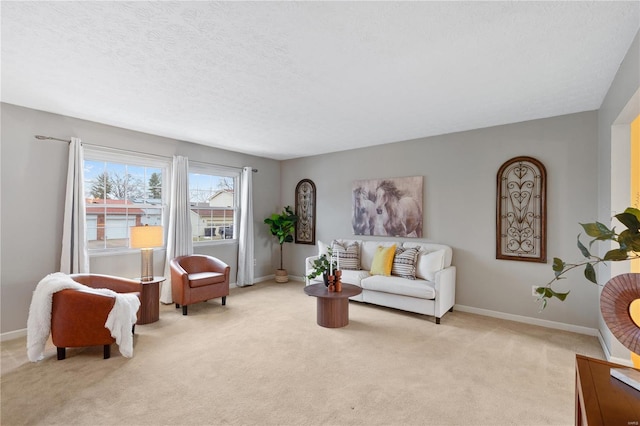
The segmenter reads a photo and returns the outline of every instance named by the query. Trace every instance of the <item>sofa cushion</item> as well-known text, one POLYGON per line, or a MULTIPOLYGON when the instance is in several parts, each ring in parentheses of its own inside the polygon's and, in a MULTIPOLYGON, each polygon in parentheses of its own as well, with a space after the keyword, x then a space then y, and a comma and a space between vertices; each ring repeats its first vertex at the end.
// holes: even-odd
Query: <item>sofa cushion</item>
POLYGON ((416 263, 419 252, 419 247, 411 248, 397 247, 393 261, 391 275, 396 275, 408 279, 415 280, 416 276, 416 263))
POLYGON ((424 280, 412 280, 400 277, 392 276, 388 277, 376 275, 373 275, 361 281, 361 287, 365 290, 376 291, 425 299, 434 299, 436 295, 433 284, 424 280))
POLYGON ((359 245, 357 242, 341 243, 336 240, 332 241, 332 247, 333 257, 341 270, 360 270, 360 254, 359 245))
POLYGON ((190 288, 205 286, 218 283, 222 283, 225 281, 225 277, 223 273, 211 272, 200 272, 196 273, 188 274, 189 284, 190 288))
POLYGON ((394 245, 388 247, 378 246, 372 262, 371 270, 370 271, 371 275, 377 275, 390 276, 394 257, 396 248, 396 244, 392 244, 394 245))
POLYGON ((421 252, 419 254, 416 267, 416 277, 430 281, 435 281, 435 273, 444 268, 444 260, 445 250, 438 250, 429 253, 421 252))
POLYGON ((369 271, 361 270, 343 270, 341 278, 342 283, 352 284, 361 287, 361 281, 366 278, 370 276, 369 271))

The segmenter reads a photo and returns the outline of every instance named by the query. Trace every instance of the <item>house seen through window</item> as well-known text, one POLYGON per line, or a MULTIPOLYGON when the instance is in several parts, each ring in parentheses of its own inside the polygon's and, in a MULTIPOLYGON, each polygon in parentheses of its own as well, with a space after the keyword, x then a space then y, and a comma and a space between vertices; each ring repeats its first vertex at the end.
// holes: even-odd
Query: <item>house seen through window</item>
POLYGON ((239 177, 239 172, 207 167, 190 166, 189 182, 190 214, 192 229, 193 243, 203 243, 221 240, 237 239, 236 225, 236 219, 238 208, 237 188, 239 177))
POLYGON ((84 171, 84 190, 86 201, 86 218, 87 242, 89 251, 125 249, 129 247, 129 228, 133 226, 148 225, 163 225, 164 212, 166 203, 165 179, 167 178, 169 163, 165 161, 96 150, 85 150, 84 171))

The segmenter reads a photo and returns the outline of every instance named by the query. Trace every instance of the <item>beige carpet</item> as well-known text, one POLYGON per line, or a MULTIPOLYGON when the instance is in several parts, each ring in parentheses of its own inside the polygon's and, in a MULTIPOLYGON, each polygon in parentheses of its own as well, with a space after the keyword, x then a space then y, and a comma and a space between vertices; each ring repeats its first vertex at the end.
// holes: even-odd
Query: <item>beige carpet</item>
POLYGON ((186 317, 172 306, 161 306, 160 322, 136 327, 133 359, 122 358, 114 344, 111 360, 102 360, 102 348, 69 349, 65 361, 56 360, 55 348, 49 343, 44 361, 33 364, 26 359, 26 337, 2 343, 1 425, 25 424, 138 425, 146 424, 337 425, 571 425, 574 421, 574 353, 603 358, 597 338, 458 312, 448 313, 437 326, 432 318, 364 304, 350 302, 350 325, 341 329, 326 329, 316 325, 316 299, 303 294, 302 283, 265 282, 246 289, 233 289, 224 307, 219 300, 191 306, 186 317))

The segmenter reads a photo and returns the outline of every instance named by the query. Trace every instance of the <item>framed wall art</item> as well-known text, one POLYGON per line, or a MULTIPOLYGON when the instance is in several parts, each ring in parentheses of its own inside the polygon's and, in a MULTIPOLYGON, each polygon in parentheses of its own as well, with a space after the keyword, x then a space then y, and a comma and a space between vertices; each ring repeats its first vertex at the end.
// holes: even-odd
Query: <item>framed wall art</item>
POLYGON ((497 174, 496 221, 496 258, 501 259, 539 262, 546 263, 546 171, 544 165, 532 157, 521 156, 510 159, 501 166, 497 174))
POLYGON ((316 206, 316 188, 314 182, 308 179, 303 179, 297 184, 295 192, 295 213, 299 218, 295 226, 295 243, 302 244, 308 244, 315 245, 315 228, 316 206))
POLYGON ((409 177, 353 180, 352 191, 352 227, 354 235, 367 235, 422 238, 423 234, 423 177, 419 176, 409 177))

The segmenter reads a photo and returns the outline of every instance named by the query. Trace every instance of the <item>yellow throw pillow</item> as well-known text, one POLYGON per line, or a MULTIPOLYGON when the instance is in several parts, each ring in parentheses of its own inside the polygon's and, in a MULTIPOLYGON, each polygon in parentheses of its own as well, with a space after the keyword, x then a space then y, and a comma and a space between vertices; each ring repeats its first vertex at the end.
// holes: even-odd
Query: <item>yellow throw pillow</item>
POLYGON ((371 270, 370 271, 371 275, 377 275, 390 276, 392 268, 393 262, 394 257, 396 249, 396 244, 388 247, 378 246, 372 262, 371 270))

